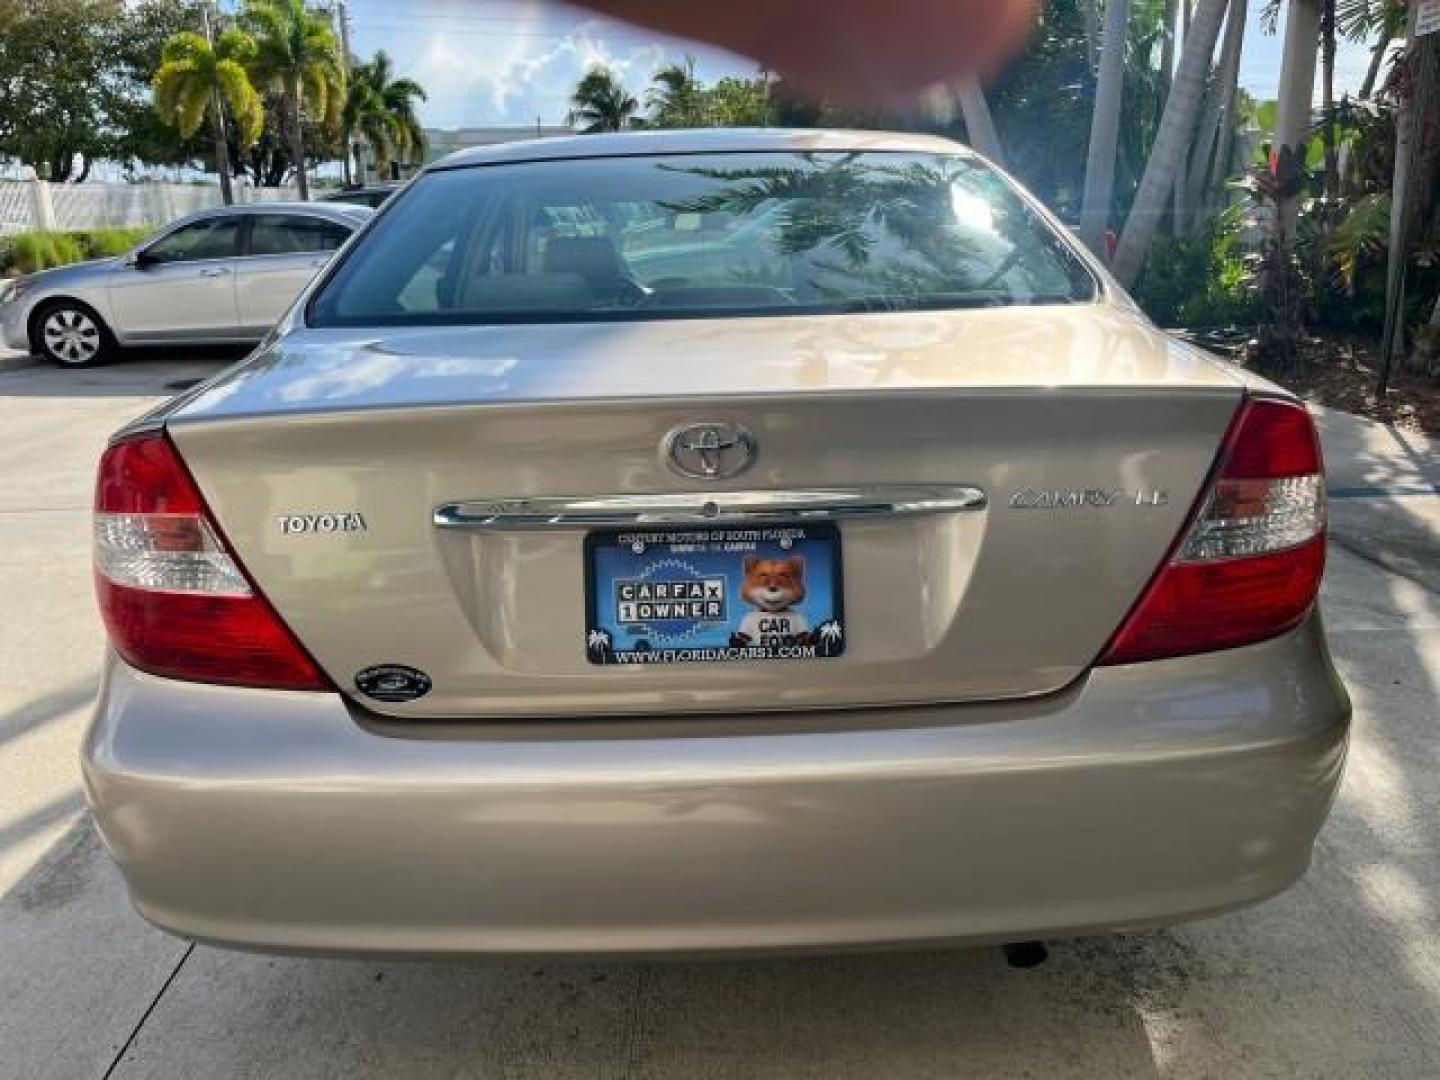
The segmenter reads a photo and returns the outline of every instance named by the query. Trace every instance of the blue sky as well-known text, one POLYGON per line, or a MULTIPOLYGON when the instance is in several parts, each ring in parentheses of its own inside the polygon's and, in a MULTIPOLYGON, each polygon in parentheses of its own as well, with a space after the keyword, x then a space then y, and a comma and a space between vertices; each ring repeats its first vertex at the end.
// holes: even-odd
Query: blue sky
MULTIPOLYGON (((348 0, 352 26, 352 49, 363 56, 383 47, 392 55, 399 70, 420 80, 431 94, 421 113, 428 127, 445 127, 564 122, 570 88, 593 62, 609 63, 637 93, 658 65, 689 53, 696 56, 699 74, 708 80, 728 73, 753 74, 754 65, 741 58, 603 20, 551 0, 348 0)), ((1258 22, 1259 2, 1253 0, 1240 82, 1257 97, 1274 97, 1278 83, 1282 37, 1262 35, 1258 22)), ((1342 42, 1337 59, 1337 92, 1357 87, 1369 61, 1366 48, 1342 42)))

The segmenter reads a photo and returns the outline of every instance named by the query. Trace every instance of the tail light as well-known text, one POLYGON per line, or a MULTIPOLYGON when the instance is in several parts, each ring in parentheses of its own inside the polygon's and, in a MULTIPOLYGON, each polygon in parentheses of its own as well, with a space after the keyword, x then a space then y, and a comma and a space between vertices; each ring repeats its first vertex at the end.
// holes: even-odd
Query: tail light
POLYGON ((314 690, 330 689, 329 682, 248 577, 224 541, 178 452, 165 434, 148 434, 109 446, 100 463, 95 502, 94 544, 97 597, 109 637, 117 652, 134 667, 168 678, 259 687, 314 690))
POLYGON ((1099 664, 1120 664, 1229 648, 1274 637, 1298 624, 1316 600, 1325 561, 1325 503, 1321 454, 1313 422, 1303 406, 1278 400, 1251 399, 1242 406, 1224 443, 1214 477, 1182 537, 1102 655, 1099 664))

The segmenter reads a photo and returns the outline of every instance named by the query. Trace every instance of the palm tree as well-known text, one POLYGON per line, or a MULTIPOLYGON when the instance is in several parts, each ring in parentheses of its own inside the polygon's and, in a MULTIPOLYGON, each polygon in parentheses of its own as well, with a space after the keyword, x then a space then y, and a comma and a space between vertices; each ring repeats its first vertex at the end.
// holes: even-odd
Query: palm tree
POLYGON ((340 49, 327 18, 308 9, 304 0, 254 0, 245 9, 243 17, 254 31, 257 49, 250 71, 257 82, 279 94, 301 199, 309 199, 308 177, 305 165, 302 112, 321 119, 331 128, 337 128, 344 101, 345 80, 340 49))
POLYGON ((581 79, 571 98, 572 108, 569 114, 569 124, 584 124, 582 130, 587 133, 619 131, 634 124, 640 104, 624 87, 610 70, 603 66, 595 66, 581 79))
POLYGON ((1130 287, 1136 279, 1160 220, 1173 193, 1195 125, 1215 44, 1227 5, 1226 0, 1198 0, 1184 42, 1180 60, 1155 140, 1115 255, 1113 271, 1124 286, 1130 287))
POLYGON ((1409 3, 1404 50, 1396 63, 1402 77, 1392 79, 1390 92, 1394 97, 1395 150, 1387 256, 1386 305, 1380 357, 1381 369, 1378 392, 1385 394, 1393 361, 1404 355, 1407 264, 1412 256, 1412 247, 1440 218, 1436 197, 1440 189, 1440 148, 1432 137, 1434 118, 1440 115, 1440 41, 1434 34, 1419 35, 1419 4, 1409 3))
POLYGON ((241 150, 257 142, 264 123, 263 103, 251 82, 245 66, 255 56, 256 43, 241 30, 231 28, 223 33, 214 45, 203 35, 187 31, 175 34, 164 44, 160 66, 152 81, 154 108, 166 122, 174 124, 185 139, 194 134, 208 115, 213 129, 215 157, 224 203, 233 203, 232 178, 224 116, 227 105, 238 126, 241 150))
POLYGON ((1100 68, 1090 134, 1080 226, 1080 237, 1092 251, 1103 258, 1107 256, 1104 239, 1113 198, 1114 176, 1124 84, 1124 65, 1129 14, 1129 0, 1108 0, 1100 59, 1100 68))
POLYGON ((1320 0, 1289 0, 1282 57, 1274 142, 1275 149, 1286 146, 1299 152, 1305 146, 1311 126, 1316 66, 1319 52, 1320 25, 1322 14, 1320 0))
POLYGON ((378 169, 384 175, 392 161, 397 160, 402 164, 414 163, 423 157, 425 146, 424 132, 415 110, 415 100, 428 100, 425 90, 414 80, 394 77, 392 60, 382 49, 367 63, 357 65, 351 75, 341 119, 346 154, 344 163, 347 185, 351 182, 350 164, 352 147, 358 149, 357 136, 362 136, 372 149, 378 169))
POLYGON ((1361 99, 1371 99, 1378 83, 1382 65, 1395 38, 1404 34, 1406 13, 1404 6, 1385 0, 1343 0, 1337 5, 1336 16, 1337 29, 1351 42, 1362 43, 1374 38, 1369 64, 1356 96, 1361 99))
POLYGON ((705 98, 705 88, 695 76, 695 59, 688 55, 683 62, 666 64, 652 75, 652 85, 646 94, 646 104, 650 111, 650 122, 654 127, 671 128, 688 128, 705 126, 709 121, 705 98))

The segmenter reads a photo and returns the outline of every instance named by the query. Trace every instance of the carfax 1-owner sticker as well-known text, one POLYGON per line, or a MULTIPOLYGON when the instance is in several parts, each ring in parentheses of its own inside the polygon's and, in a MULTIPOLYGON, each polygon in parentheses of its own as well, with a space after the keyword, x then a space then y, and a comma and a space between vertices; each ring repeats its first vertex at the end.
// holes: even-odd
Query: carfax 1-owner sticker
POLYGON ((833 525, 724 526, 592 534, 586 538, 587 601, 586 658, 602 665, 826 659, 841 656, 845 645, 839 532, 833 525))

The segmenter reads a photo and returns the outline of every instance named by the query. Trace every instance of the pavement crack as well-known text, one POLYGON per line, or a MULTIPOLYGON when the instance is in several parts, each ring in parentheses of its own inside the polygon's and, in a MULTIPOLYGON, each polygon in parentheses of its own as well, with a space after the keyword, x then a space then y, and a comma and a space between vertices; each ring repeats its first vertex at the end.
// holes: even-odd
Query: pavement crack
POLYGON ((141 1031, 165 994, 178 976, 183 967, 194 951, 195 946, 194 942, 190 942, 168 976, 158 990, 103 1073, 101 1080, 110 1080, 141 1031))

